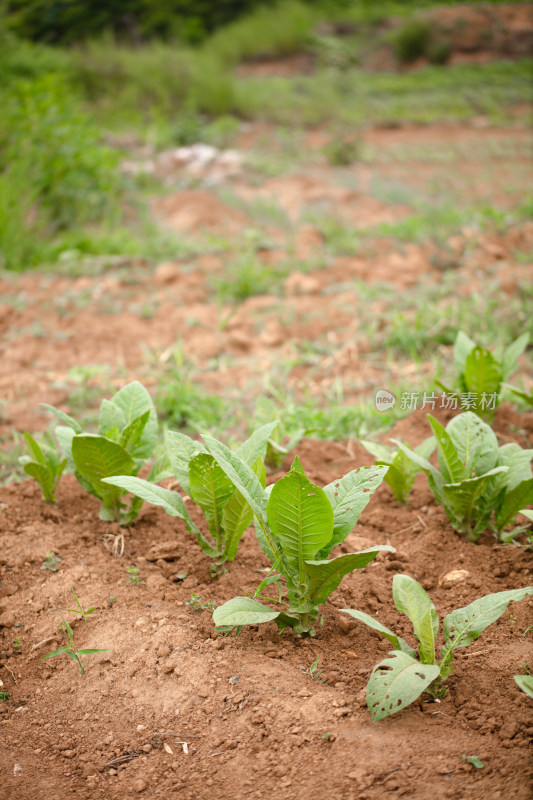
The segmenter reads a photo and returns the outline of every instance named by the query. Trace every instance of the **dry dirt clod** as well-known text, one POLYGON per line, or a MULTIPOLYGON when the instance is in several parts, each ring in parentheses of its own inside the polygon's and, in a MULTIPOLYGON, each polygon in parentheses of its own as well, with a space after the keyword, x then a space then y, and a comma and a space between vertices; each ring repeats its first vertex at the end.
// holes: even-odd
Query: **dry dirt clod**
POLYGON ((455 585, 461 583, 465 582, 470 576, 470 572, 464 569, 455 569, 457 570, 452 570, 439 578, 439 585, 445 588, 450 588, 455 585))

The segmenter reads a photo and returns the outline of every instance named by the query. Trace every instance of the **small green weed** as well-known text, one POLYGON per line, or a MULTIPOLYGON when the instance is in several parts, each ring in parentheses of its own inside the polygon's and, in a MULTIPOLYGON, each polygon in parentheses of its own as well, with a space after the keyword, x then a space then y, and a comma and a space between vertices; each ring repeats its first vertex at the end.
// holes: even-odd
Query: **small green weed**
POLYGON ((83 649, 77 650, 74 645, 74 638, 72 629, 66 620, 62 618, 63 624, 60 625, 60 629, 67 641, 66 645, 42 657, 40 660, 44 660, 64 654, 76 663, 80 670, 82 677, 85 673, 84 663, 81 656, 105 652, 109 652, 109 649, 83 649))
POLYGON ((145 581, 141 579, 140 572, 140 568, 133 566, 127 568, 127 572, 129 576, 128 580, 125 582, 128 584, 140 585, 145 584, 145 581))
POLYGON ((61 558, 59 556, 55 555, 53 551, 50 551, 47 555, 41 567, 42 570, 47 570, 53 572, 57 572, 59 569, 59 563, 61 562, 61 558))

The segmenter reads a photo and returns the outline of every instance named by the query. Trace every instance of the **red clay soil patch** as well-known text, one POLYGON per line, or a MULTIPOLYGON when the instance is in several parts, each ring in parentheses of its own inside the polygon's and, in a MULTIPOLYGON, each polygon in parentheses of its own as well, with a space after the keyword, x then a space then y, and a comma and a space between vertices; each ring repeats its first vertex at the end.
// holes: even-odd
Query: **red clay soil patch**
MULTIPOLYGON (((112 557, 104 538, 118 529, 97 519, 98 501, 84 493, 71 475, 61 481, 57 509, 44 505, 33 482, 2 487, 0 525, 0 677, 11 698, 0 704, 2 795, 6 800, 67 797, 88 800, 121 800, 132 797, 233 800, 256 798, 379 800, 384 797, 528 800, 532 767, 527 756, 532 704, 512 679, 532 657, 531 598, 516 604, 471 647, 459 652, 447 696, 439 704, 423 699, 384 722, 372 723, 364 701, 365 686, 373 665, 390 649, 374 632, 339 613, 338 608, 351 607, 371 613, 411 641, 410 629, 391 604, 391 580, 398 571, 414 576, 429 590, 441 617, 485 593, 526 586, 531 578, 531 554, 518 547, 499 545, 487 534, 475 546, 454 533, 419 475, 409 508, 397 506, 386 484, 379 489, 345 546, 347 550, 388 543, 397 550, 344 580, 324 609, 326 618, 315 639, 301 640, 289 634, 280 637, 273 623, 222 639, 213 632, 210 612, 188 606, 192 594, 219 603, 257 586, 266 562, 251 530, 244 537, 236 561, 217 579, 210 578, 208 562, 182 524, 148 505, 127 535, 124 558, 112 557), (67 657, 41 662, 39 658, 61 645, 57 632, 58 608, 71 604, 71 586, 85 606, 96 606, 87 626, 68 614, 79 648, 110 648, 110 652, 87 657, 85 677, 67 657), (445 589, 438 579, 454 568, 467 571, 466 579, 445 589), (40 569, 50 550, 61 556, 58 573, 40 569), (144 585, 127 584, 126 566, 138 565, 144 585), (315 681, 305 671, 318 658, 323 674, 315 681), (469 765, 461 756, 478 756, 485 765, 481 770, 469 765), (21 653, 12 645, 19 636, 21 653)), ((345 444, 304 441, 297 451, 313 481, 323 484, 370 460, 354 440, 345 444)), ((395 429, 407 438, 427 435, 421 413, 395 429)), ((496 431, 508 426, 506 410, 497 412, 496 431)), ((519 426, 533 429, 533 414, 519 426)))
POLYGON ((200 232, 204 231, 226 235, 232 235, 238 233, 250 223, 247 217, 241 210, 231 208, 222 203, 214 194, 206 191, 196 191, 190 190, 153 200, 153 211, 168 226, 185 232, 200 232))

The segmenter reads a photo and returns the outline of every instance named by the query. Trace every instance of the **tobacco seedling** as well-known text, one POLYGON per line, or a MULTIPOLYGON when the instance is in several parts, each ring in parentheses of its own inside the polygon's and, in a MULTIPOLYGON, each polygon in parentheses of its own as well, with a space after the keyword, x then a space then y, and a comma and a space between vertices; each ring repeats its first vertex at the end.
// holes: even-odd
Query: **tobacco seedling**
POLYGON ((467 756, 466 754, 462 754, 461 757, 463 759, 469 764, 473 765, 477 769, 481 769, 484 767, 484 763, 475 755, 471 756, 467 756))
POLYGON ((321 674, 323 673, 323 669, 318 669, 319 656, 317 656, 313 662, 311 666, 305 669, 305 674, 309 675, 313 680, 320 680, 320 683, 327 683, 327 680, 323 679, 319 679, 321 674))
POLYGON ((514 679, 516 683, 522 691, 526 693, 529 697, 533 699, 533 675, 515 675, 514 679))
MULTIPOLYGON (((360 444, 376 458, 375 465, 385 465, 389 467, 384 479, 393 492, 395 498, 398 502, 406 504, 416 476, 422 470, 421 466, 407 457, 402 449, 391 450, 383 445, 375 442, 360 440, 360 444)), ((415 453, 428 460, 436 447, 435 437, 429 437, 414 449, 415 453)))
POLYGON ((498 442, 491 428, 472 412, 465 412, 453 418, 445 428, 428 413, 427 417, 437 441, 439 470, 426 459, 394 439, 406 456, 423 469, 428 479, 428 484, 436 499, 443 507, 454 529, 465 535, 474 542, 490 525, 500 540, 505 538, 504 530, 524 506, 533 503, 533 477, 530 464, 533 454, 533 449, 522 449, 517 443, 510 443, 498 448, 498 442))
POLYGON ((67 458, 62 459, 56 450, 50 447, 40 447, 33 437, 26 431, 24 431, 24 438, 30 455, 23 455, 19 459, 26 474, 35 479, 39 485, 44 499, 49 503, 55 503, 55 493, 62 474, 67 464, 67 458))
MULTIPOLYGON (((106 479, 105 483, 116 486, 135 495, 140 499, 162 507, 168 514, 184 520, 189 531, 194 534, 204 554, 216 560, 217 565, 234 560, 240 540, 244 532, 253 523, 253 513, 246 499, 218 464, 215 459, 202 444, 179 432, 168 431, 166 438, 168 459, 172 473, 183 490, 203 510, 208 526, 209 538, 194 523, 180 494, 136 477, 117 477, 106 479)), ((268 439, 278 422, 273 422, 260 427, 241 445, 237 448, 236 453, 254 473, 261 486, 266 484, 264 461, 268 439)))
POLYGON ((101 500, 100 518, 107 521, 115 521, 128 526, 137 516, 143 502, 134 496, 128 508, 120 499, 126 493, 115 486, 104 483, 103 478, 115 475, 136 475, 144 463, 153 453, 157 440, 158 425, 156 412, 149 393, 139 382, 135 381, 121 388, 110 400, 103 400, 100 408, 98 428, 98 434, 84 433, 80 424, 70 416, 46 404, 42 404, 55 414, 63 424, 54 429, 66 459, 69 470, 73 472, 84 489, 101 500))
POLYGON ((248 502, 254 513, 259 544, 272 563, 270 572, 257 589, 253 597, 235 597, 215 610, 213 617, 216 627, 253 625, 274 620, 282 632, 289 627, 297 634, 314 635, 313 623, 319 616, 319 608, 339 585, 345 575, 370 563, 380 551, 395 552, 390 546, 376 546, 359 553, 344 554, 328 560, 331 550, 345 540, 374 492, 381 483, 387 468, 382 466, 364 467, 353 471, 322 489, 308 480, 298 459, 294 460, 290 472, 266 490, 252 470, 241 458, 211 436, 204 434, 204 441, 219 466, 248 502), (263 596, 263 591, 273 585, 276 589, 276 597, 263 596), (270 601, 273 605, 263 604, 260 600, 270 601))
POLYGON ((366 613, 351 609, 340 609, 345 613, 362 622, 385 637, 394 647, 388 657, 375 666, 367 685, 366 700, 373 720, 379 720, 396 713, 412 703, 425 691, 436 699, 446 695, 445 681, 453 672, 452 664, 455 650, 470 645, 490 625, 502 616, 510 602, 518 602, 528 595, 533 594, 533 586, 486 595, 463 608, 453 611, 443 619, 443 641, 440 661, 436 656, 436 644, 439 631, 439 621, 435 607, 429 596, 417 581, 406 575, 395 575, 392 587, 393 600, 398 611, 407 615, 412 623, 418 646, 415 650, 404 640, 366 613))
POLYGON ((131 566, 127 568, 127 572, 129 576, 130 576, 126 582, 128 584, 140 585, 145 584, 145 581, 141 579, 140 574, 140 568, 131 566))
POLYGON ((86 625, 88 625, 86 617, 95 611, 95 607, 92 607, 86 611, 82 607, 76 594, 74 588, 70 588, 74 597, 77 607, 73 609, 69 608, 65 608, 53 609, 55 610, 64 611, 68 611, 72 613, 78 614, 83 620, 86 625))
POLYGON ((438 380, 437 384, 450 396, 460 396, 468 399, 469 408, 479 416, 492 419, 494 409, 499 404, 502 385, 517 368, 518 359, 527 347, 529 340, 529 334, 525 333, 520 336, 505 349, 501 348, 494 354, 478 345, 463 332, 459 330, 454 346, 454 359, 457 376, 457 386, 455 390, 447 388, 438 380))
POLYGON ((41 567, 42 570, 48 570, 56 573, 59 569, 59 563, 62 559, 60 557, 55 555, 53 551, 50 551, 47 555, 41 567))
POLYGON ((109 649, 86 649, 76 650, 73 639, 73 633, 72 629, 66 620, 62 617, 63 624, 59 626, 61 630, 68 643, 68 644, 42 657, 40 660, 45 660, 63 654, 63 653, 78 664, 81 675, 85 675, 84 663, 80 656, 105 652, 109 652, 109 649))

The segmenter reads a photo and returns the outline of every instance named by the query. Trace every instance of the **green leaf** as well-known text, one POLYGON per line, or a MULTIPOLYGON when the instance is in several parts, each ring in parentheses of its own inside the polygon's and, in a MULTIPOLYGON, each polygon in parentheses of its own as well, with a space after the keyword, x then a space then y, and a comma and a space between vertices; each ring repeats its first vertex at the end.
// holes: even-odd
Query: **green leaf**
POLYGON ((266 493, 258 477, 244 461, 223 444, 207 434, 201 434, 207 447, 219 465, 234 485, 241 493, 250 505, 255 515, 264 527, 267 523, 266 508, 266 493))
POLYGON ((54 482, 52 474, 48 467, 44 466, 40 463, 34 462, 29 462, 24 465, 23 469, 29 476, 35 479, 41 488, 44 499, 51 502, 54 502, 54 482))
POLYGON ((473 473, 481 475, 489 471, 496 465, 498 457, 498 444, 497 439, 490 426, 485 423, 473 412, 464 412, 453 418, 448 424, 446 429, 451 439, 460 459, 465 466, 464 477, 470 477, 473 473))
POLYGON ((403 652, 416 659, 417 651, 409 646, 402 638, 398 636, 372 617, 365 613, 354 609, 339 609, 343 612, 364 623, 372 629, 380 633, 393 645, 394 649, 403 652))
POLYGON ((54 657, 65 652, 69 649, 68 646, 64 646, 40 658, 40 660, 45 660, 49 658, 54 657))
POLYGON ((267 519, 272 532, 280 544, 287 561, 300 577, 300 583, 304 583, 306 579, 305 561, 312 560, 315 555, 331 538, 333 530, 334 516, 330 503, 324 491, 310 482, 308 478, 300 472, 292 470, 287 476, 277 481, 271 492, 267 508, 267 519))
POLYGON ((528 479, 521 482, 510 491, 506 492, 501 506, 498 510, 495 519, 495 526, 496 531, 501 532, 507 525, 511 523, 516 515, 524 507, 533 503, 533 476, 528 479))
POLYGON ((137 452, 145 429, 150 417, 150 412, 146 410, 146 412, 133 420, 121 431, 118 443, 129 453, 134 457, 136 452, 137 452))
POLYGON ((522 514, 524 516, 533 523, 533 510, 525 509, 521 509, 518 513, 522 514))
POLYGON ((466 360, 470 352, 475 346, 475 342, 463 332, 459 331, 456 338, 453 351, 456 370, 459 376, 460 375, 464 374, 466 360))
POLYGON ((251 466, 259 456, 263 462, 266 455, 267 443, 274 429, 279 425, 279 421, 277 420, 263 425, 253 432, 251 436, 242 444, 237 448, 236 453, 244 462, 251 466))
POLYGON ((26 431, 24 431, 23 435, 29 452, 32 459, 39 464, 45 467, 47 466, 45 456, 42 450, 38 444, 32 436, 26 431))
POLYGON ((344 541, 354 528, 362 512, 369 502, 372 495, 382 482, 387 472, 388 466, 375 465, 371 467, 361 467, 350 472, 340 479, 331 483, 324 487, 324 491, 333 511, 334 519, 333 533, 329 541, 318 553, 318 557, 322 559, 327 557, 334 547, 344 541))
POLYGON ((428 459, 414 450, 409 449, 404 443, 399 440, 393 438, 391 441, 396 444, 401 451, 412 461, 417 465, 429 476, 431 475, 437 483, 442 483, 442 477, 437 469, 430 463, 428 459))
POLYGON ((445 510, 452 524, 456 529, 465 533, 472 539, 476 539, 479 534, 485 530, 489 523, 491 514, 495 507, 498 499, 497 495, 488 491, 494 476, 506 471, 507 467, 497 467, 484 475, 464 480, 459 483, 446 484, 441 487, 445 510))
POLYGON ((249 597, 235 597, 214 610, 213 619, 216 627, 225 626, 232 627, 246 625, 255 625, 274 620, 279 616, 280 612, 272 609, 249 597))
POLYGON ((199 442, 182 433, 168 430, 166 434, 166 447, 171 469, 174 476, 187 495, 191 496, 191 490, 189 478, 189 463, 192 458, 198 454, 207 452, 205 447, 199 442))
POLYGON ((99 653, 106 652, 110 652, 110 649, 82 649, 76 651, 76 655, 85 655, 99 653))
POLYGON ((379 443, 365 440, 359 440, 359 444, 361 445, 377 459, 384 464, 392 464, 393 455, 387 447, 379 443))
POLYGON ((393 598, 397 609, 408 616, 412 623, 415 635, 420 642, 419 651, 421 661, 425 664, 433 664, 435 660, 435 644, 439 626, 439 621, 435 607, 429 596, 418 582, 409 576, 396 574, 393 580, 393 598))
POLYGON ((484 763, 476 756, 474 755, 469 757, 465 754, 464 754, 460 757, 466 760, 466 762, 472 765, 476 768, 478 769, 482 769, 484 767, 484 763))
POLYGON ((526 332, 521 335, 513 342, 508 346, 504 353, 502 361, 502 380, 507 381, 510 376, 517 368, 518 359, 525 350, 529 342, 529 333, 526 332))
POLYGON ((223 551, 222 536, 222 516, 224 507, 234 491, 233 485, 212 455, 202 453, 193 457, 189 463, 189 476, 191 488, 191 497, 202 509, 208 522, 210 533, 216 541, 219 552, 223 551))
POLYGON ((410 704, 420 696, 423 692, 440 674, 439 665, 423 664, 402 651, 395 650, 385 659, 376 665, 370 677, 367 687, 366 700, 373 720, 377 721, 396 713, 410 704))
POLYGON ((189 530, 194 533, 199 532, 189 513, 182 498, 178 492, 172 491, 156 485, 138 477, 120 476, 103 479, 103 483, 118 487, 123 490, 123 493, 130 493, 143 500, 152 504, 163 508, 168 515, 177 517, 185 521, 189 530))
POLYGON ((521 690, 526 693, 529 697, 533 699, 533 675, 515 675, 514 678, 515 681, 521 690))
POLYGON ((485 393, 486 395, 499 394, 502 377, 498 364, 490 351, 479 346, 475 346, 470 352, 466 359, 464 371, 464 376, 466 388, 468 392, 476 393, 478 397, 476 404, 476 409, 482 410, 480 403, 481 396, 485 393))
MULTIPOLYGON (((224 554, 225 560, 232 561, 234 560, 240 540, 244 532, 253 523, 253 513, 251 507, 241 493, 236 489, 225 505, 223 511, 222 524, 225 536, 225 543, 224 554)), ((259 455, 252 465, 252 469, 258 476, 263 486, 266 480, 265 467, 263 461, 259 455)))
POLYGON ((499 618, 505 611, 510 602, 518 602, 528 595, 533 594, 533 586, 518 589, 500 592, 487 595, 477 600, 465 607, 454 611, 445 618, 443 624, 443 631, 446 649, 453 649, 470 645, 485 629, 499 618))
POLYGON ((148 410, 149 417, 139 441, 132 452, 133 458, 145 459, 150 457, 157 442, 158 423, 157 416, 150 394, 140 382, 134 381, 118 391, 111 399, 111 403, 119 408, 123 413, 126 425, 129 425, 132 421, 141 416, 148 410))
POLYGON ((55 430, 55 434, 61 449, 67 461, 67 466, 70 471, 74 472, 76 468, 72 455, 72 441, 76 433, 72 428, 65 426, 58 426, 55 430))
POLYGON ((72 441, 72 456, 77 469, 81 475, 88 479, 98 493, 102 498, 106 495, 117 495, 108 486, 102 483, 103 478, 131 473, 135 469, 135 464, 131 456, 120 445, 101 436, 89 434, 75 435, 72 441))
POLYGON ((373 547, 357 553, 344 554, 330 560, 306 560, 304 566, 306 571, 310 578, 309 588, 307 593, 311 601, 318 606, 325 603, 330 594, 338 587, 343 577, 354 570, 363 568, 373 561, 379 552, 383 551, 390 552, 395 552, 394 548, 387 545, 373 547))
POLYGON ((445 482, 450 483, 460 481, 469 474, 465 469, 464 463, 461 459, 455 444, 447 430, 432 415, 428 414, 427 417, 436 439, 438 451, 438 458, 439 466, 445 482))
POLYGON ((110 438, 110 432, 117 432, 119 437, 121 431, 128 425, 124 411, 110 400, 104 399, 101 403, 99 414, 98 434, 110 438))
POLYGON ((39 404, 44 408, 45 408, 52 412, 64 425, 72 429, 76 433, 82 433, 83 429, 81 425, 75 420, 70 416, 51 405, 44 403, 39 404))
POLYGON ((500 447, 498 453, 498 466, 508 466, 509 470, 505 477, 504 483, 508 490, 512 489, 522 482, 529 479, 532 475, 531 467, 530 463, 533 458, 533 449, 523 449, 518 444, 513 442, 500 447))

